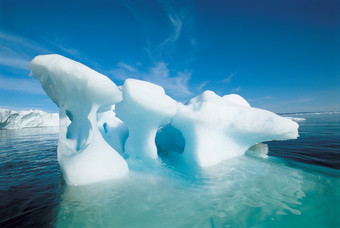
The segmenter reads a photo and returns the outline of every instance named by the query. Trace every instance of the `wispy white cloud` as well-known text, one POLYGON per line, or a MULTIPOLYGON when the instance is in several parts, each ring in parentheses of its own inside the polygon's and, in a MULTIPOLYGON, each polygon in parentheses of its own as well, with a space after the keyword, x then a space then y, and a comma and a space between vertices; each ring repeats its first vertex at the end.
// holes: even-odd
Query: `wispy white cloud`
POLYGON ((142 73, 138 70, 136 69, 132 66, 122 62, 119 62, 117 68, 106 72, 106 74, 112 76, 115 80, 119 81, 123 81, 127 79, 128 78, 132 78, 141 79, 142 77, 142 73))
POLYGON ((173 29, 171 35, 158 46, 159 50, 160 49, 169 43, 172 43, 177 41, 180 36, 182 28, 183 22, 182 24, 182 19, 176 14, 172 15, 169 15, 169 20, 171 23, 173 29))
POLYGON ((144 75, 144 80, 149 81, 159 85, 163 86, 168 93, 174 96, 179 97, 186 97, 192 95, 192 93, 189 89, 188 85, 188 81, 189 81, 191 76, 191 72, 187 71, 177 73, 176 76, 171 76, 169 70, 167 66, 164 62, 160 62, 150 69, 149 73, 144 75))
POLYGON ((59 49, 68 54, 72 56, 81 56, 80 52, 78 50, 71 48, 66 47, 60 44, 60 45, 57 46, 59 49))
POLYGON ((265 96, 262 98, 269 100, 274 99, 274 97, 272 96, 265 96))
MULTIPOLYGON (((185 69, 174 72, 170 69, 167 63, 175 63, 179 60, 173 61, 173 56, 183 43, 177 42, 180 40, 186 40, 188 45, 194 46, 198 42, 191 36, 192 22, 192 16, 187 9, 175 7, 173 2, 165 1, 160 1, 161 4, 167 17, 166 25, 165 23, 163 28, 168 28, 168 36, 158 42, 155 39, 152 29, 154 25, 150 19, 144 11, 133 6, 133 3, 123 3, 131 13, 144 32, 144 36, 146 39, 146 46, 144 49, 145 53, 149 59, 142 64, 146 64, 150 59, 151 65, 130 65, 120 61, 117 68, 108 72, 107 74, 112 76, 115 80, 122 81, 128 78, 134 78, 151 82, 162 86, 168 94, 176 99, 186 99, 193 95, 193 91, 189 86, 189 82, 191 78, 192 72, 185 69), (183 36, 185 35, 190 36, 190 37, 183 36)), ((191 58, 189 52, 186 60, 191 58)))
POLYGON ((231 81, 231 80, 235 75, 235 73, 230 74, 228 77, 224 78, 226 79, 221 80, 222 82, 227 83, 231 81))
POLYGON ((181 33, 182 27, 182 19, 179 18, 177 14, 173 15, 169 15, 169 18, 172 24, 174 31, 174 33, 172 37, 172 40, 175 41, 178 39, 181 33))
POLYGON ((159 62, 145 72, 141 71, 137 67, 126 64, 127 63, 120 62, 117 69, 111 70, 108 74, 113 76, 113 78, 117 80, 122 81, 128 78, 133 78, 148 81, 164 87, 165 91, 171 96, 178 99, 185 99, 194 94, 189 88, 188 83, 191 77, 191 72, 189 71, 177 72, 173 75, 168 68, 167 64, 163 62, 159 62))
POLYGON ((68 43, 67 39, 64 37, 59 35, 59 36, 54 35, 53 38, 49 39, 46 44, 50 49, 55 50, 59 52, 61 52, 61 54, 65 54, 72 58, 77 57, 79 58, 82 57, 82 54, 77 50, 69 46, 68 43))
POLYGON ((231 93, 232 92, 236 93, 241 91, 241 87, 239 85, 237 88, 231 89, 231 93))
MULTIPOLYGON (((145 66, 130 65, 120 61, 116 69, 109 71, 108 75, 110 75, 117 80, 122 81, 128 78, 134 78, 151 82, 162 86, 168 94, 176 99, 186 99, 193 95, 193 91, 189 86, 189 82, 191 78, 192 72, 185 69, 174 72, 170 69, 167 63, 169 62, 176 63, 177 61, 172 61, 173 55, 183 43, 176 42, 183 38, 183 39, 187 41, 187 45, 193 46, 197 44, 197 40, 192 37, 190 32, 192 29, 192 16, 187 9, 175 7, 172 2, 166 1, 160 1, 168 20, 164 27, 168 28, 168 36, 159 43, 155 42, 149 28, 154 25, 149 23, 151 20, 135 7, 127 3, 123 3, 141 26, 145 34, 147 46, 143 49, 153 64, 149 67, 145 66), (185 37, 188 33, 191 37, 185 37), (153 43, 150 42, 152 39, 153 43)), ((201 90, 205 85, 202 84, 201 90)), ((193 90, 197 91, 197 88, 193 90)))
MULTIPOLYGON (((196 46, 197 40, 191 36, 195 33, 192 33, 193 27, 193 17, 191 12, 189 8, 179 7, 172 1, 165 1, 161 0, 159 2, 162 7, 162 12, 165 12, 167 18, 166 23, 163 24, 164 31, 168 29, 168 35, 157 42, 155 38, 154 30, 157 23, 154 23, 154 19, 149 16, 152 12, 145 11, 141 9, 137 5, 132 2, 127 1, 123 1, 122 5, 126 7, 134 17, 136 21, 142 29, 141 29, 146 40, 146 47, 144 47, 145 54, 149 56, 154 62, 163 61, 162 59, 164 54, 168 54, 167 57, 170 57, 169 53, 164 53, 167 51, 174 52, 173 50, 178 47, 177 41, 182 38, 191 46, 196 46), (188 37, 182 35, 184 35, 190 36, 188 37)), ((162 24, 163 22, 162 18, 161 20, 162 24)))
POLYGON ((27 64, 37 55, 55 53, 65 54, 72 58, 76 57, 80 58, 81 56, 80 52, 72 47, 67 47, 65 39, 59 37, 54 40, 50 40, 43 44, 34 41, 17 35, 10 34, 4 31, 0 30, 0 66, 11 67, 12 69, 27 70, 28 72, 27 64))
POLYGON ((208 80, 203 82, 197 87, 198 92, 202 92, 202 91, 205 87, 205 86, 212 81, 208 80))
POLYGON ((34 94, 40 95, 45 94, 38 80, 34 80, 33 78, 26 78, 28 79, 20 78, 11 78, 0 75, 0 90, 11 91, 34 94))
POLYGON ((62 42, 49 42, 44 44, 33 41, 24 37, 8 33, 0 29, 0 69, 5 69, 0 76, 0 90, 13 91, 24 93, 37 94, 45 94, 39 82, 38 81, 28 77, 29 70, 28 67, 29 62, 37 55, 62 52, 67 53, 72 56, 78 56, 80 55, 78 51, 74 49, 65 47, 62 42), (10 75, 16 77, 8 77, 10 75))
POLYGON ((0 65, 8 67, 18 68, 19 69, 28 70, 28 68, 27 66, 30 60, 24 59, 20 57, 7 57, 0 55, 0 65))
POLYGON ((131 73, 138 72, 138 70, 134 67, 123 62, 119 62, 118 65, 119 67, 131 73))
POLYGON ((29 71, 27 66, 30 61, 35 55, 48 52, 48 50, 37 43, 31 40, 18 36, 10 34, 0 30, 0 66, 6 67, 10 67, 12 69, 20 70, 24 70, 29 71))
POLYGON ((192 39, 191 38, 190 43, 192 46, 197 46, 197 42, 198 44, 197 39, 192 39))
MULTIPOLYGON (((182 52, 181 55, 186 56, 182 59, 182 63, 189 62, 196 58, 194 54, 197 47, 197 41, 194 30, 195 26, 193 14, 189 7, 180 7, 176 6, 173 1, 161 1, 167 17, 168 18, 167 22, 166 27, 170 29, 168 31, 168 35, 156 48, 156 52, 157 56, 160 56, 161 60, 166 59, 165 61, 169 62, 173 60, 172 58, 180 52, 184 47, 187 51, 183 54, 182 52)), ((179 61, 176 59, 174 62, 179 61)))
POLYGON ((18 50, 16 50, 16 51, 24 49, 26 51, 22 53, 29 52, 33 52, 31 51, 38 52, 47 52, 48 50, 40 44, 24 37, 19 36, 7 33, 1 30, 0 31, 0 38, 2 45, 0 46, 10 46, 14 45, 16 46, 18 50))

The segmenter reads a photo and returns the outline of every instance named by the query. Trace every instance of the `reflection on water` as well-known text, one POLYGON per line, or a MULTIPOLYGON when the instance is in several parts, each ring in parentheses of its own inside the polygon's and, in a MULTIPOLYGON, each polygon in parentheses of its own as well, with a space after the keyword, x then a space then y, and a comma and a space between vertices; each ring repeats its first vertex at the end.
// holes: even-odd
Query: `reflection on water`
MULTIPOLYGON (((188 168, 180 158, 179 154, 164 153, 157 161, 128 160, 131 173, 125 178, 82 187, 73 187, 65 185, 62 179, 56 157, 57 129, 45 128, 14 130, 0 130, 0 227, 26 226, 39 227, 170 227, 248 227, 252 226, 267 227, 340 227, 339 215, 340 185, 339 170, 303 163, 293 161, 302 156, 308 158, 308 151, 302 143, 309 143, 307 148, 320 148, 326 152, 326 143, 314 140, 315 147, 309 137, 319 135, 318 139, 332 141, 332 148, 337 146, 334 136, 338 135, 337 125, 328 118, 323 120, 303 117, 307 119, 300 123, 302 141, 297 140, 269 143, 269 157, 256 155, 254 149, 245 156, 228 160, 216 166, 204 169, 193 167, 188 168), (312 131, 314 123, 319 130, 312 131)), ((254 148, 265 154, 267 147, 263 144, 254 148)), ((312 152, 308 161, 319 160, 317 153, 312 152)), ((333 156, 327 162, 333 165, 338 163, 333 156)))

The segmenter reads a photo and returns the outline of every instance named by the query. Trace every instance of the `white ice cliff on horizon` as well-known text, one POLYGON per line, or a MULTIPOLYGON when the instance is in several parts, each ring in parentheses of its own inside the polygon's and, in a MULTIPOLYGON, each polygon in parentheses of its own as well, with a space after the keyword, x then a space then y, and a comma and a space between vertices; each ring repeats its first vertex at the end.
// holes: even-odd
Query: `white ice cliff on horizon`
POLYGON ((14 111, 6 109, 0 109, 0 129, 17 129, 35 127, 55 127, 59 126, 59 119, 58 114, 54 113, 48 113, 40 110, 18 111, 14 111))
POLYGON ((60 129, 58 147, 58 161, 62 170, 64 179, 68 185, 84 185, 124 176, 128 173, 128 167, 126 162, 103 138, 97 126, 97 113, 109 109, 111 105, 122 101, 122 93, 110 79, 80 63, 69 59, 59 55, 44 55, 35 57, 29 65, 32 74, 39 80, 46 93, 59 108, 60 124, 60 129))
POLYGON ((307 120, 305 118, 297 117, 284 117, 286 118, 296 122, 301 122, 307 120))
POLYGON ((264 141, 294 139, 298 137, 298 123, 268 111, 251 107, 245 99, 238 95, 232 94, 221 97, 211 91, 206 91, 192 99, 186 105, 177 102, 167 95, 162 87, 149 82, 132 79, 127 79, 120 89, 107 77, 79 63, 59 55, 39 55, 33 59, 29 66, 33 75, 38 78, 47 94, 60 109, 60 133, 58 147, 58 161, 61 167, 66 183, 72 185, 83 185, 120 177, 128 173, 128 166, 123 157, 135 157, 157 159, 159 150, 168 146, 180 152, 187 164, 193 163, 203 167, 215 165, 229 158, 243 155, 252 146, 264 141))

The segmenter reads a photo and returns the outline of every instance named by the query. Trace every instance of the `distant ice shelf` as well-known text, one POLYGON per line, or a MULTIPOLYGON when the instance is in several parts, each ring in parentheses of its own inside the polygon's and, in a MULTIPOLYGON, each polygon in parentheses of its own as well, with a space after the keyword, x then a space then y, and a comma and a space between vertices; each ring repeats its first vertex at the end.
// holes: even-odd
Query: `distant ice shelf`
POLYGON ((300 117, 284 117, 286 118, 294 121, 297 122, 305 121, 307 119, 300 117))
POLYGON ((0 129, 17 129, 35 127, 55 127, 59 126, 59 115, 56 113, 48 113, 40 110, 18 111, 14 111, 6 109, 0 109, 0 129))

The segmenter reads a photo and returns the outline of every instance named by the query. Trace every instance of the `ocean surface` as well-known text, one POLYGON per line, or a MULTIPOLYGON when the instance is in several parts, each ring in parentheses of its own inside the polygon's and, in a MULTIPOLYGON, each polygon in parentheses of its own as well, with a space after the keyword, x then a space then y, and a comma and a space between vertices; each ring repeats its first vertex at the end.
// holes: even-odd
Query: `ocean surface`
POLYGON ((327 113, 300 113, 283 115, 295 119, 300 125, 300 137, 296 140, 270 142, 259 145, 244 156, 228 160, 216 166, 204 169, 196 167, 188 167, 180 160, 180 154, 163 151, 157 161, 128 160, 130 173, 126 178, 80 187, 67 186, 63 180, 57 160, 58 128, 29 128, 17 130, 0 130, 0 227, 340 227, 340 112, 327 113), (267 159, 255 155, 256 151, 268 148, 269 152, 267 159))

